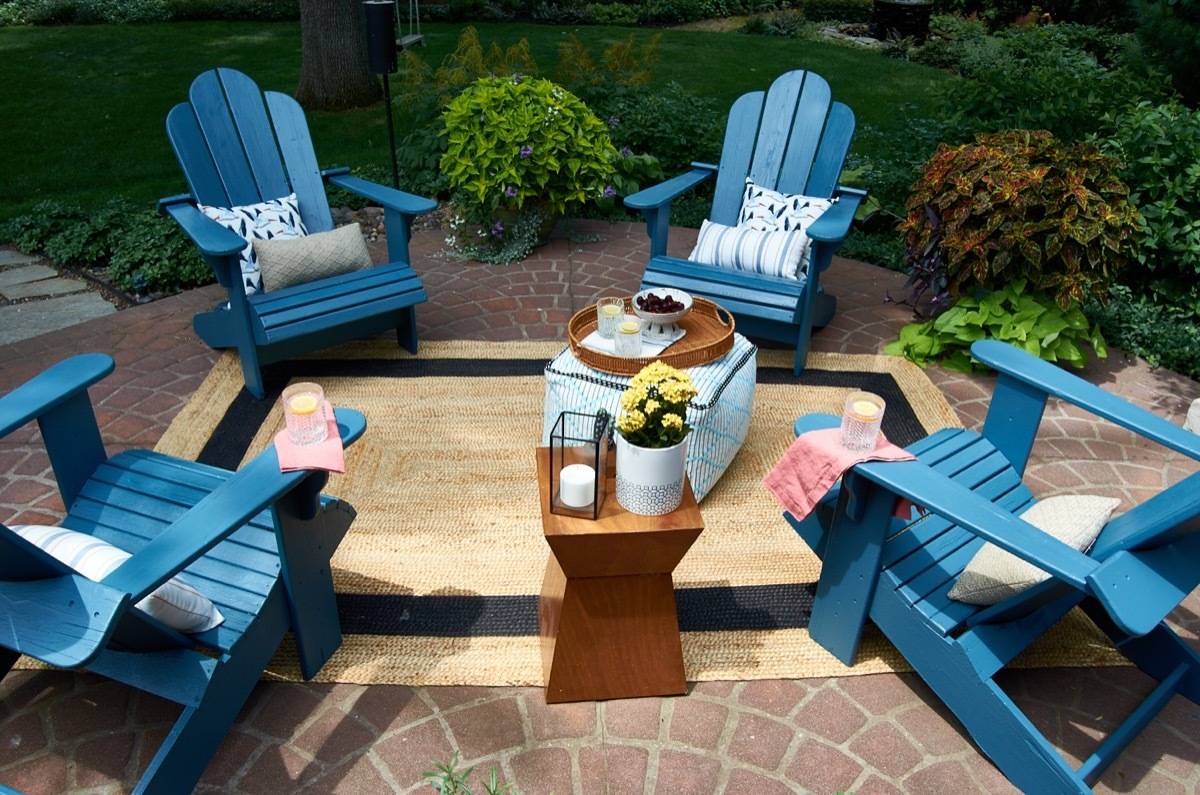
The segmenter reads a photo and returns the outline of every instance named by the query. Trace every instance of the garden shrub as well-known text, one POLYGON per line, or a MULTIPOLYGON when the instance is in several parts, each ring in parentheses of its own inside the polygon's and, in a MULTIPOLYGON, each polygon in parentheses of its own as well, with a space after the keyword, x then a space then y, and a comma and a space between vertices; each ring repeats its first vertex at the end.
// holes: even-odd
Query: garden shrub
POLYGON ((806 18, 811 21, 818 22, 868 22, 872 19, 873 9, 872 0, 804 0, 800 5, 806 18))
POLYGON ((1200 378, 1200 314, 1168 305, 1164 306, 1144 297, 1136 298, 1128 287, 1118 286, 1113 288, 1106 303, 1092 302, 1086 308, 1087 315, 1098 326, 1109 343, 1146 359, 1153 367, 1163 367, 1196 379, 1200 378))
POLYGON ((1065 141, 1077 141, 1101 130, 1105 114, 1143 99, 1162 100, 1170 93, 1166 79, 1139 56, 1133 37, 1123 36, 1116 40, 1082 35, 1077 26, 1050 25, 1026 29, 1014 29, 964 42, 958 60, 958 71, 969 80, 946 86, 943 90, 944 105, 950 110, 948 117, 960 134, 999 129, 1046 129, 1065 141), (1102 49, 1107 67, 1096 54, 1083 48, 1088 43, 1102 49))
POLYGON ((1200 100, 1200 10, 1200 0, 1134 0, 1138 19, 1137 34, 1145 45, 1146 55, 1168 71, 1173 79, 1176 90, 1194 107, 1200 100))
POLYGON ((24 252, 46 256, 58 263, 92 269, 106 267, 113 283, 126 290, 137 293, 172 292, 213 282, 213 273, 174 222, 126 199, 115 199, 88 213, 76 206, 45 202, 35 205, 29 214, 13 218, 0 227, 0 241, 11 243, 24 252))
POLYGON ((213 20, 247 20, 274 21, 295 20, 299 19, 299 0, 165 0, 172 20, 186 21, 213 20))
POLYGON ((464 211, 466 221, 479 227, 477 231, 494 238, 497 246, 512 241, 514 228, 521 230, 521 240, 529 235, 531 222, 523 216, 537 215, 540 223, 591 201, 615 199, 614 162, 620 156, 611 143, 607 126, 577 96, 548 80, 518 76, 481 78, 452 100, 444 114, 447 149, 441 160, 441 169, 464 211))
POLYGON ((967 372, 985 368, 970 355, 970 345, 981 339, 993 339, 1007 342, 1047 361, 1083 367, 1088 360, 1083 345, 1090 345, 1099 358, 1107 357, 1107 346, 1098 326, 1091 324, 1078 304, 1063 309, 1052 296, 1026 291, 1026 281, 1019 279, 999 289, 981 296, 963 296, 949 309, 933 319, 912 323, 902 328, 898 339, 885 347, 885 353, 904 356, 922 367, 936 360, 947 368, 967 372))
POLYGON ((610 124, 610 135, 615 145, 654 155, 666 173, 672 176, 687 169, 692 161, 714 160, 719 157, 721 142, 721 117, 713 100, 692 95, 675 81, 651 87, 641 86, 611 86, 606 90, 582 90, 581 94, 598 115, 610 124))
POLYGON ((1139 208, 1143 221, 1139 231, 1137 260, 1141 267, 1126 269, 1122 281, 1144 292, 1157 293, 1158 300, 1184 304, 1200 315, 1200 110, 1191 110, 1176 102, 1160 105, 1143 102, 1115 118, 1112 137, 1101 142, 1102 149, 1122 161, 1121 178, 1130 188, 1130 200, 1139 208))
POLYGON ((1128 190, 1117 176, 1117 162, 1090 144, 1063 145, 1046 131, 1018 131, 978 135, 974 143, 954 147, 940 146, 914 185, 906 207, 908 213, 900 228, 905 234, 911 262, 930 252, 946 271, 951 294, 971 294, 975 289, 995 290, 1018 279, 1028 280, 1032 291, 1052 294, 1064 308, 1089 296, 1102 297, 1116 275, 1136 253, 1137 209, 1128 201, 1128 190))
POLYGON ((115 24, 156 22, 170 20, 293 20, 299 17, 298 0, 10 0, 0 3, 0 26, 24 24, 45 25, 88 24, 104 23, 115 24))
POLYGON ((634 6, 621 3, 590 3, 585 7, 584 12, 590 23, 600 25, 620 25, 624 26, 635 25, 641 20, 638 9, 634 6))
POLYGON ((787 37, 797 37, 805 30, 806 22, 803 11, 796 9, 789 9, 756 15, 748 19, 741 29, 742 33, 787 37))

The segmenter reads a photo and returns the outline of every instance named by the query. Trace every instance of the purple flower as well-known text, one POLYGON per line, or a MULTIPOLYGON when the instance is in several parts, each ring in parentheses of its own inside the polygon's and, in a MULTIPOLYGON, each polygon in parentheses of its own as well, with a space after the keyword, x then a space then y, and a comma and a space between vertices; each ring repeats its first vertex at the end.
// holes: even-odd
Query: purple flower
POLYGON ((612 185, 606 185, 603 191, 603 196, 606 198, 612 198, 616 196, 617 192, 612 185))
POLYGON ((509 198, 514 198, 517 196, 518 192, 517 188, 514 186, 507 186, 504 191, 505 196, 509 198))
POLYGON ((616 128, 620 123, 619 117, 611 116, 606 121, 606 122, 610 128, 616 128))
POLYGON ((623 157, 629 157, 633 155, 633 152, 629 146, 623 146, 620 150, 620 155, 623 157))
POLYGON ((525 145, 521 147, 519 152, 519 156, 523 159, 527 158, 531 156, 533 152, 533 148, 529 145, 525 145))
POLYGON ((491 230, 491 234, 496 237, 500 237, 504 235, 505 227, 501 221, 496 221, 494 225, 491 230))

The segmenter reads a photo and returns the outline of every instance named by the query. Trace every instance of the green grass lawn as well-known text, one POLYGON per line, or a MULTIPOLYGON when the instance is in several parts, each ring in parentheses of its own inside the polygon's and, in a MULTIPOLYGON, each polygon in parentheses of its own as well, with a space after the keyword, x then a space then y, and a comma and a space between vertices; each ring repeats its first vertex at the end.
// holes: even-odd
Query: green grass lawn
MULTIPOLYGON (((298 23, 210 23, 0 29, 0 219, 21 213, 38 201, 51 199, 91 206, 117 194, 147 203, 185 188, 165 135, 164 118, 171 106, 185 98, 189 83, 198 72, 219 64, 246 71, 264 88, 290 92, 297 84, 300 60, 298 23)), ((676 80, 693 92, 714 98, 722 108, 744 91, 766 87, 780 72, 798 67, 819 71, 831 82, 835 97, 851 105, 862 124, 900 133, 905 113, 930 114, 934 100, 930 90, 950 77, 939 71, 863 51, 830 44, 728 33, 664 31, 655 75, 663 81, 676 80)), ((320 162, 324 165, 386 163, 386 135, 380 106, 339 113, 314 113, 309 116, 320 162)), ((520 24, 479 24, 484 46, 496 41, 505 46, 525 36, 544 72, 553 73, 558 43, 573 30, 597 52, 608 43, 628 36, 632 29, 608 27, 571 28, 520 24)), ((459 25, 426 24, 428 45, 421 54, 434 65, 455 46, 459 25)), ((652 33, 637 29, 639 38, 652 33)))

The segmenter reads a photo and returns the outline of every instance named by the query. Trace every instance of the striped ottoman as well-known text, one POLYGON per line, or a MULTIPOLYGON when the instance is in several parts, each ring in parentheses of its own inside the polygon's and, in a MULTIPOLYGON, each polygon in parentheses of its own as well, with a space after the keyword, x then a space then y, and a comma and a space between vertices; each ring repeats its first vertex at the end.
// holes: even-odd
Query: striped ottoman
MULTIPOLYGON (((743 443, 749 427, 753 406, 756 377, 756 347, 739 334, 735 334, 733 348, 722 358, 709 364, 687 369, 700 394, 689 406, 688 421, 694 428, 689 438, 687 470, 696 499, 702 500, 724 473, 743 443)), ((548 444, 551 431, 561 411, 593 413, 603 408, 615 417, 619 414, 619 400, 631 379, 625 376, 612 375, 593 370, 579 361, 568 346, 545 367, 545 386, 543 444, 548 444)))

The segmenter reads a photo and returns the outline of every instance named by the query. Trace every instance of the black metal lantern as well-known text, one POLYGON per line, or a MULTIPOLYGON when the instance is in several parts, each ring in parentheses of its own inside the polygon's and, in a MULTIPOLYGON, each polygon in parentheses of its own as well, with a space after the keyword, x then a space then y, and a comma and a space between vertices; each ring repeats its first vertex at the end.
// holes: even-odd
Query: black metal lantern
POLYGON ((551 433, 549 449, 550 509, 552 513, 594 520, 598 518, 606 497, 611 418, 605 410, 594 414, 564 411, 559 416, 551 433))

